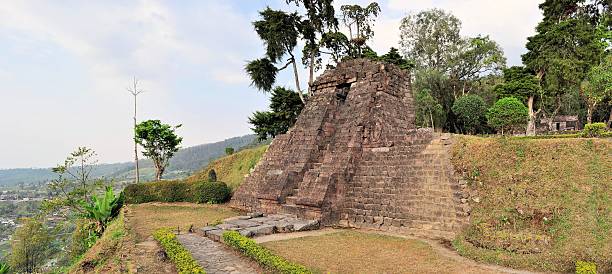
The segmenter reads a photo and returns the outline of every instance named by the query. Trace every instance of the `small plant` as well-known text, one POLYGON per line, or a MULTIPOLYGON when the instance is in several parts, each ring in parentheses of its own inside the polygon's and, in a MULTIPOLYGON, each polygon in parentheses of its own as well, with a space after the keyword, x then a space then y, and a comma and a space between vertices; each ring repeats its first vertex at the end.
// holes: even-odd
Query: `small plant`
POLYGON ((606 132, 606 124, 604 123, 589 123, 591 124, 586 124, 582 132, 582 136, 587 138, 600 137, 604 136, 606 132))
POLYGON ((177 239, 176 235, 168 228, 163 228, 158 230, 153 233, 153 237, 160 243, 164 250, 167 255, 175 265, 179 273, 180 274, 201 274, 205 273, 204 269, 198 264, 189 252, 189 251, 185 249, 177 239))
POLYGON ((10 272, 10 268, 8 264, 1 262, 0 263, 0 274, 8 274, 10 272))
POLYGON ((250 257, 261 265, 277 273, 290 274, 307 274, 313 273, 304 266, 288 261, 285 259, 274 254, 268 249, 256 243, 252 240, 242 235, 236 231, 227 231, 223 233, 223 242, 241 252, 248 257, 250 257))
POLYGON ((115 195, 111 186, 107 186, 103 197, 92 196, 92 201, 89 203, 81 202, 84 209, 85 210, 84 217, 96 221, 98 227, 97 231, 100 236, 106 228, 107 224, 115 217, 119 214, 121 207, 123 206, 124 198, 123 191, 119 196, 115 196, 115 195))
POLYGON ((217 180, 217 175, 215 170, 213 169, 211 169, 208 173, 208 181, 211 182, 216 182, 217 180))
POLYGON ((577 261, 575 265, 576 265, 576 274, 597 274, 596 268, 596 264, 592 262, 578 261, 577 261))

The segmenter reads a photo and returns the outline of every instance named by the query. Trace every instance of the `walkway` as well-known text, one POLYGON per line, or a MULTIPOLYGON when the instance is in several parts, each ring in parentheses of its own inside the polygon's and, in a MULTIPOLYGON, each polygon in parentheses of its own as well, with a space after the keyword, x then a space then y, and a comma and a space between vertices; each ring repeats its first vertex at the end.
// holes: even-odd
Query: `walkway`
POLYGON ((178 235, 178 239, 185 248, 191 253, 194 258, 205 270, 207 274, 227 273, 234 274, 250 274, 263 273, 256 265, 232 250, 231 250, 223 244, 198 235, 194 233, 178 235))

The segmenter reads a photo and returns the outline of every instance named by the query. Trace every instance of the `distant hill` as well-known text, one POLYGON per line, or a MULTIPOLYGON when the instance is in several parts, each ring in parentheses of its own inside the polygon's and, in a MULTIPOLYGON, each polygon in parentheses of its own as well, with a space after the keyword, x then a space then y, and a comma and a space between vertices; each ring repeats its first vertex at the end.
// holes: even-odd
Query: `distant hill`
MULTIPOLYGON (((243 136, 230 138, 223 141, 189 147, 179 150, 171 160, 169 166, 163 178, 174 178, 185 177, 199 170, 213 160, 225 155, 225 147, 232 147, 238 150, 245 147, 253 146, 256 142, 256 135, 247 135, 243 136)), ((35 183, 48 181, 57 177, 51 170, 51 168, 18 168, 0 170, 0 185, 11 186, 23 183, 35 183)), ((95 177, 105 177, 110 179, 123 180, 134 178, 134 162, 125 162, 123 163, 101 164, 96 166, 92 174, 95 177)), ((141 173, 141 179, 148 180, 153 178, 154 174, 154 170, 151 160, 144 160, 140 161, 141 173)), ((59 162, 64 159, 58 159, 59 162)))

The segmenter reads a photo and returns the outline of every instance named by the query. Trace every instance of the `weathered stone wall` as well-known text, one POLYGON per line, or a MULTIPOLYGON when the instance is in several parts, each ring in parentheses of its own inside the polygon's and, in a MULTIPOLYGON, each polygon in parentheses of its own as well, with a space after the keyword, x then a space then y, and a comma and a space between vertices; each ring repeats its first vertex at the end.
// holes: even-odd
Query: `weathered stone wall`
POLYGON ((461 184, 455 178, 448 154, 448 146, 451 141, 450 136, 438 136, 429 130, 415 129, 414 105, 408 74, 395 66, 361 59, 342 62, 336 69, 325 72, 312 86, 314 94, 305 107, 291 131, 276 138, 254 171, 232 197, 232 206, 250 211, 293 213, 303 218, 317 218, 324 224, 399 230, 424 236, 439 237, 449 237, 467 221, 467 207, 461 203, 461 184))

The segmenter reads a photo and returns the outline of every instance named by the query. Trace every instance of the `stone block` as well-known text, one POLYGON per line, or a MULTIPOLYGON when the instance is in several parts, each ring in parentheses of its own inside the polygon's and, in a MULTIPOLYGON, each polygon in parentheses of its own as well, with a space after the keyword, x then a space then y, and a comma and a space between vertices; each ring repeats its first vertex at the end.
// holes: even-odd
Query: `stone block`
POLYGON ((303 231, 314 230, 319 228, 319 221, 317 220, 299 220, 293 223, 293 227, 294 231, 303 231))

